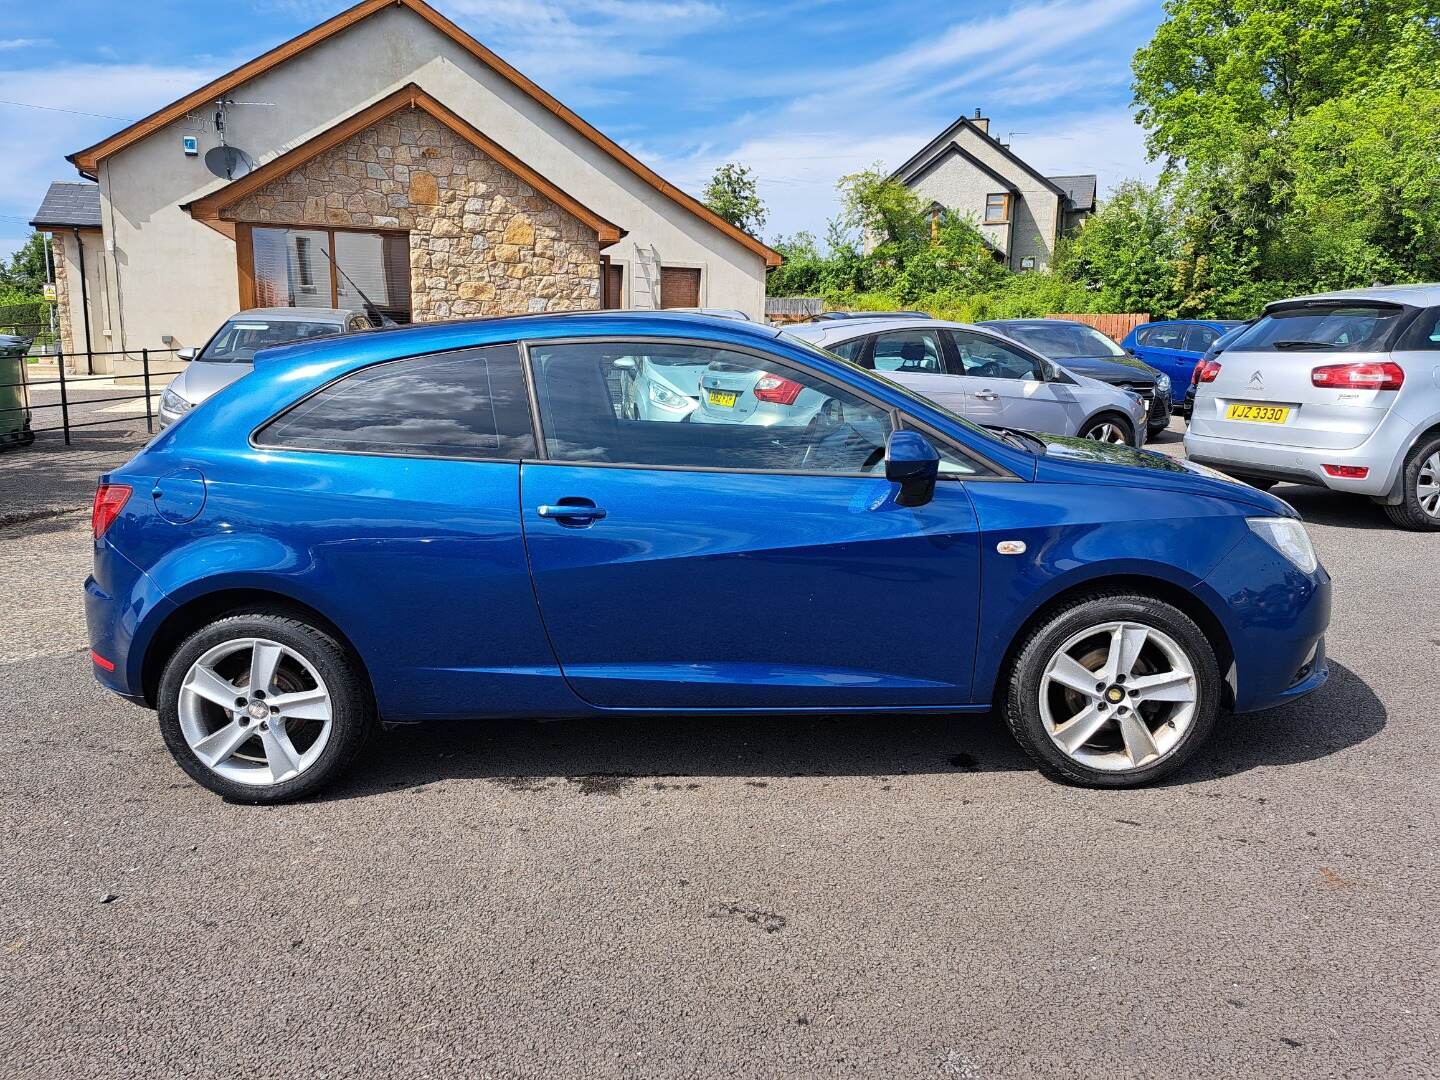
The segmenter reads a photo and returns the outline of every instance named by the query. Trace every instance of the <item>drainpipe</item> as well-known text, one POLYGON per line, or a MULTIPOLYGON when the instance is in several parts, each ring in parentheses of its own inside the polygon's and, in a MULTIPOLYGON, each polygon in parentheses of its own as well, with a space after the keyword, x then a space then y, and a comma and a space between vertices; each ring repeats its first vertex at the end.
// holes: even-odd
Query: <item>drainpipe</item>
POLYGON ((78 227, 72 230, 77 243, 79 272, 81 288, 82 312, 87 359, 87 365, 86 374, 91 374, 93 365, 93 352, 90 327, 90 313, 83 244, 80 231, 78 227))

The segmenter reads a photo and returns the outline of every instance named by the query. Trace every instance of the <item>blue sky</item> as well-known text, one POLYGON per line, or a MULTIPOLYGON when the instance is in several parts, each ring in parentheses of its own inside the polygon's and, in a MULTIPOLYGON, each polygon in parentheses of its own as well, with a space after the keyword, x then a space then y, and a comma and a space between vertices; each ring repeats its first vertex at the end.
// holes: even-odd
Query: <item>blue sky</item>
MULTIPOLYGON (((1099 173, 1102 192, 1125 177, 1154 175, 1129 110, 1130 58, 1163 17, 1158 0, 1015 0, 1008 2, 797 0, 432 0, 442 11, 673 182, 697 194, 716 164, 734 159, 755 169, 771 213, 765 236, 805 229, 820 233, 837 207, 833 185, 838 176, 878 161, 895 167, 957 116, 981 107, 996 134, 1045 173, 1099 173)), ((14 250, 50 179, 76 179, 64 157, 344 8, 343 0, 205 0, 56 0, 27 4, 6 0, 0 20, 0 100, 74 111, 70 113, 0 104, 0 254, 14 250)))

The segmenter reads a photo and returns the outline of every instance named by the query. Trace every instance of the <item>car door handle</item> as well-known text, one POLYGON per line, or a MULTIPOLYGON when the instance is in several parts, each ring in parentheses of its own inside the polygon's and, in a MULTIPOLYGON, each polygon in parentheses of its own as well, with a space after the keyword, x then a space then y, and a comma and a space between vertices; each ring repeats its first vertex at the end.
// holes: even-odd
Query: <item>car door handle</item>
POLYGON ((977 400, 986 401, 992 401, 997 400, 999 396, 996 392, 987 389, 976 392, 974 396, 977 400))
POLYGON ((556 520, 563 524, 570 522, 589 522, 605 518, 608 512, 604 509, 589 505, 574 505, 564 504, 558 505, 542 504, 536 509, 539 516, 556 520))

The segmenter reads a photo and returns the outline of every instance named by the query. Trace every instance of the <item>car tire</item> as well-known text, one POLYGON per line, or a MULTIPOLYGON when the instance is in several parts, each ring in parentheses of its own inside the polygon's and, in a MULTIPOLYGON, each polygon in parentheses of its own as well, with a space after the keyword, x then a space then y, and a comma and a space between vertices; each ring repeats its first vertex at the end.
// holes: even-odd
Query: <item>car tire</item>
POLYGON ((1406 457, 1400 476, 1401 500, 1398 504, 1384 506, 1385 512, 1394 524, 1404 529, 1416 531, 1440 531, 1440 433, 1419 441, 1406 457))
POLYGON ((1138 448, 1134 427, 1129 419, 1117 413, 1102 413, 1087 420, 1080 428, 1079 437, 1117 445, 1121 444, 1138 448))
POLYGON ((1131 788, 1153 783, 1181 769, 1212 733, 1221 702, 1222 680, 1214 648, 1194 621, 1179 609, 1151 597, 1126 593, 1099 593, 1073 599, 1049 612, 1024 635, 1002 685, 1002 713, 1016 741, 1047 778, 1093 788, 1131 788))
POLYGON ((1268 491, 1279 482, 1275 479, 1271 478, 1247 476, 1237 476, 1234 478, 1240 480, 1247 485, 1262 491, 1268 491))
POLYGON ((348 770, 378 721, 369 683, 358 657, 331 634, 289 614, 271 609, 232 613, 194 632, 178 647, 165 666, 158 688, 158 711, 161 733, 176 763, 199 784, 232 802, 263 804, 287 802, 317 793, 348 770), (250 685, 272 656, 265 690, 250 685), (233 702, 221 700, 233 690, 233 702))

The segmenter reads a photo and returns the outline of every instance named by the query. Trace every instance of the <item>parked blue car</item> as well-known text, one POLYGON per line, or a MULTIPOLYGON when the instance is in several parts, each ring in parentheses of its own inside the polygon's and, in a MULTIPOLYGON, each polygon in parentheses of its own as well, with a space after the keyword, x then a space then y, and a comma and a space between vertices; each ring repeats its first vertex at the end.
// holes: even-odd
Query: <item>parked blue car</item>
POLYGON ((1222 706, 1245 712, 1284 703, 1322 685, 1331 586, 1294 511, 1266 493, 1152 453, 1087 441, 985 431, 881 378, 769 327, 696 315, 613 312, 504 318, 379 330, 259 353, 254 372, 212 396, 101 481, 94 504, 94 572, 84 586, 95 674, 107 688, 156 710, 167 746, 190 777, 228 799, 270 803, 309 794, 342 773, 376 724, 471 718, 880 712, 961 715, 1001 708, 1015 736, 1048 776, 1103 788, 1145 784, 1178 769, 1207 737, 1222 706), (624 409, 620 383, 644 361, 685 356, 702 364, 707 423, 636 419, 624 409))
MULTIPOLYGON (((1174 320, 1142 324, 1131 330, 1121 343, 1122 347, 1147 364, 1169 375, 1177 401, 1185 396, 1185 388, 1190 385, 1194 369, 1209 348, 1222 336, 1245 323, 1229 320, 1174 320)), ((1175 410, 1182 411, 1183 405, 1175 410)))

